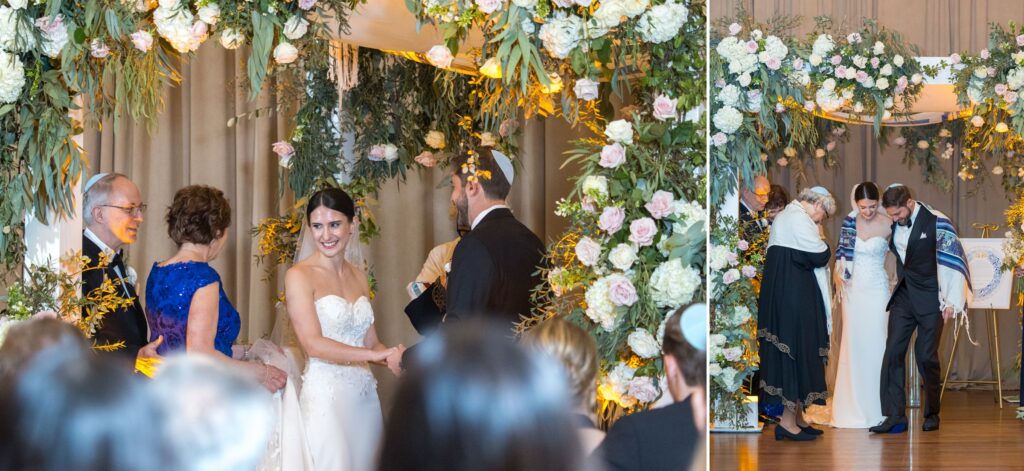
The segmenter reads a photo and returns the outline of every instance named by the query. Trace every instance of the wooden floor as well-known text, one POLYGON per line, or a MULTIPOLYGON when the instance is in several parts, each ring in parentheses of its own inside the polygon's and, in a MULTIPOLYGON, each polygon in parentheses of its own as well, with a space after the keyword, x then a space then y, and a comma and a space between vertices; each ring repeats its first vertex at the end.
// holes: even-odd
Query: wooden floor
POLYGON ((766 426, 762 434, 710 434, 710 470, 765 470, 778 469, 798 471, 826 469, 853 470, 894 469, 964 469, 1024 469, 1024 421, 1016 419, 1016 404, 1005 403, 999 410, 991 391, 946 391, 943 399, 940 430, 926 433, 920 430, 922 420, 919 409, 911 409, 910 428, 907 433, 892 435, 876 435, 860 429, 838 429, 826 428, 824 437, 812 442, 775 442, 773 426, 766 426))

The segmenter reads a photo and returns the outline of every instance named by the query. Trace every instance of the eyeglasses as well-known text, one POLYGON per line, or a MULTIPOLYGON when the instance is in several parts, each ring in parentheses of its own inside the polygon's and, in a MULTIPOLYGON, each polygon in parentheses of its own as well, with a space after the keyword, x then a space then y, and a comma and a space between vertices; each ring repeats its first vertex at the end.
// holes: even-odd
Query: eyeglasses
POLYGON ((116 208, 121 210, 128 214, 132 217, 138 217, 142 215, 145 211, 148 205, 145 204, 141 204, 137 206, 132 206, 124 207, 126 206, 108 205, 98 205, 102 207, 107 207, 116 208))

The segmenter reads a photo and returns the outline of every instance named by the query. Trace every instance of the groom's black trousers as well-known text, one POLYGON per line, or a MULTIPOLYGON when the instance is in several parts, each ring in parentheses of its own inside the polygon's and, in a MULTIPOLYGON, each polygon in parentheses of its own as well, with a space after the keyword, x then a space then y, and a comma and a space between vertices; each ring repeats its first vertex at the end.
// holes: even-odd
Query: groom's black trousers
POLYGON ((882 366, 880 389, 883 416, 906 416, 906 398, 905 384, 906 380, 906 353, 911 336, 916 328, 915 353, 919 371, 924 380, 924 417, 938 414, 940 409, 941 377, 938 349, 943 327, 942 312, 932 312, 921 314, 915 312, 905 284, 901 283, 896 292, 889 312, 888 325, 888 332, 882 366))

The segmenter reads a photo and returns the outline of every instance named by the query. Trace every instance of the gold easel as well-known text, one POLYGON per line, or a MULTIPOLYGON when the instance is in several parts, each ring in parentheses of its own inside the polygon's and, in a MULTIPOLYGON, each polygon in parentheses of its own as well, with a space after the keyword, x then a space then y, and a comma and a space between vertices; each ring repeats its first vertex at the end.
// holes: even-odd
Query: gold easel
MULTIPOLYGON (((994 361, 995 380, 965 380, 949 381, 948 378, 959 342, 959 335, 962 329, 962 324, 958 324, 954 333, 954 342, 949 359, 943 381, 942 389, 940 393, 940 401, 947 384, 994 384, 996 393, 995 400, 1002 409, 1002 387, 1001 368, 999 348, 999 332, 995 309, 989 309, 989 335, 990 343, 989 347, 990 365, 994 361)), ((976 223, 971 226, 982 231, 982 238, 989 238, 991 231, 998 230, 999 224, 982 224, 976 223)))

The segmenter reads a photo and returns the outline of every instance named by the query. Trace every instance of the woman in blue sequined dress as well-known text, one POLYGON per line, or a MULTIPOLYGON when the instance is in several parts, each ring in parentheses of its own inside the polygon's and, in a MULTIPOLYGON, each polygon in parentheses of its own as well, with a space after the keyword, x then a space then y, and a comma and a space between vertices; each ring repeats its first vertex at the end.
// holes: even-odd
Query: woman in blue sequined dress
POLYGON ((183 188, 177 192, 166 216, 169 237, 178 245, 178 252, 165 261, 154 263, 146 284, 146 312, 153 340, 163 334, 164 341, 157 351, 162 355, 178 351, 211 355, 247 372, 272 392, 283 388, 287 375, 278 368, 261 363, 233 359, 231 347, 240 332, 240 316, 226 296, 219 275, 209 264, 220 252, 226 243, 232 210, 222 191, 208 186, 195 185, 183 188))

